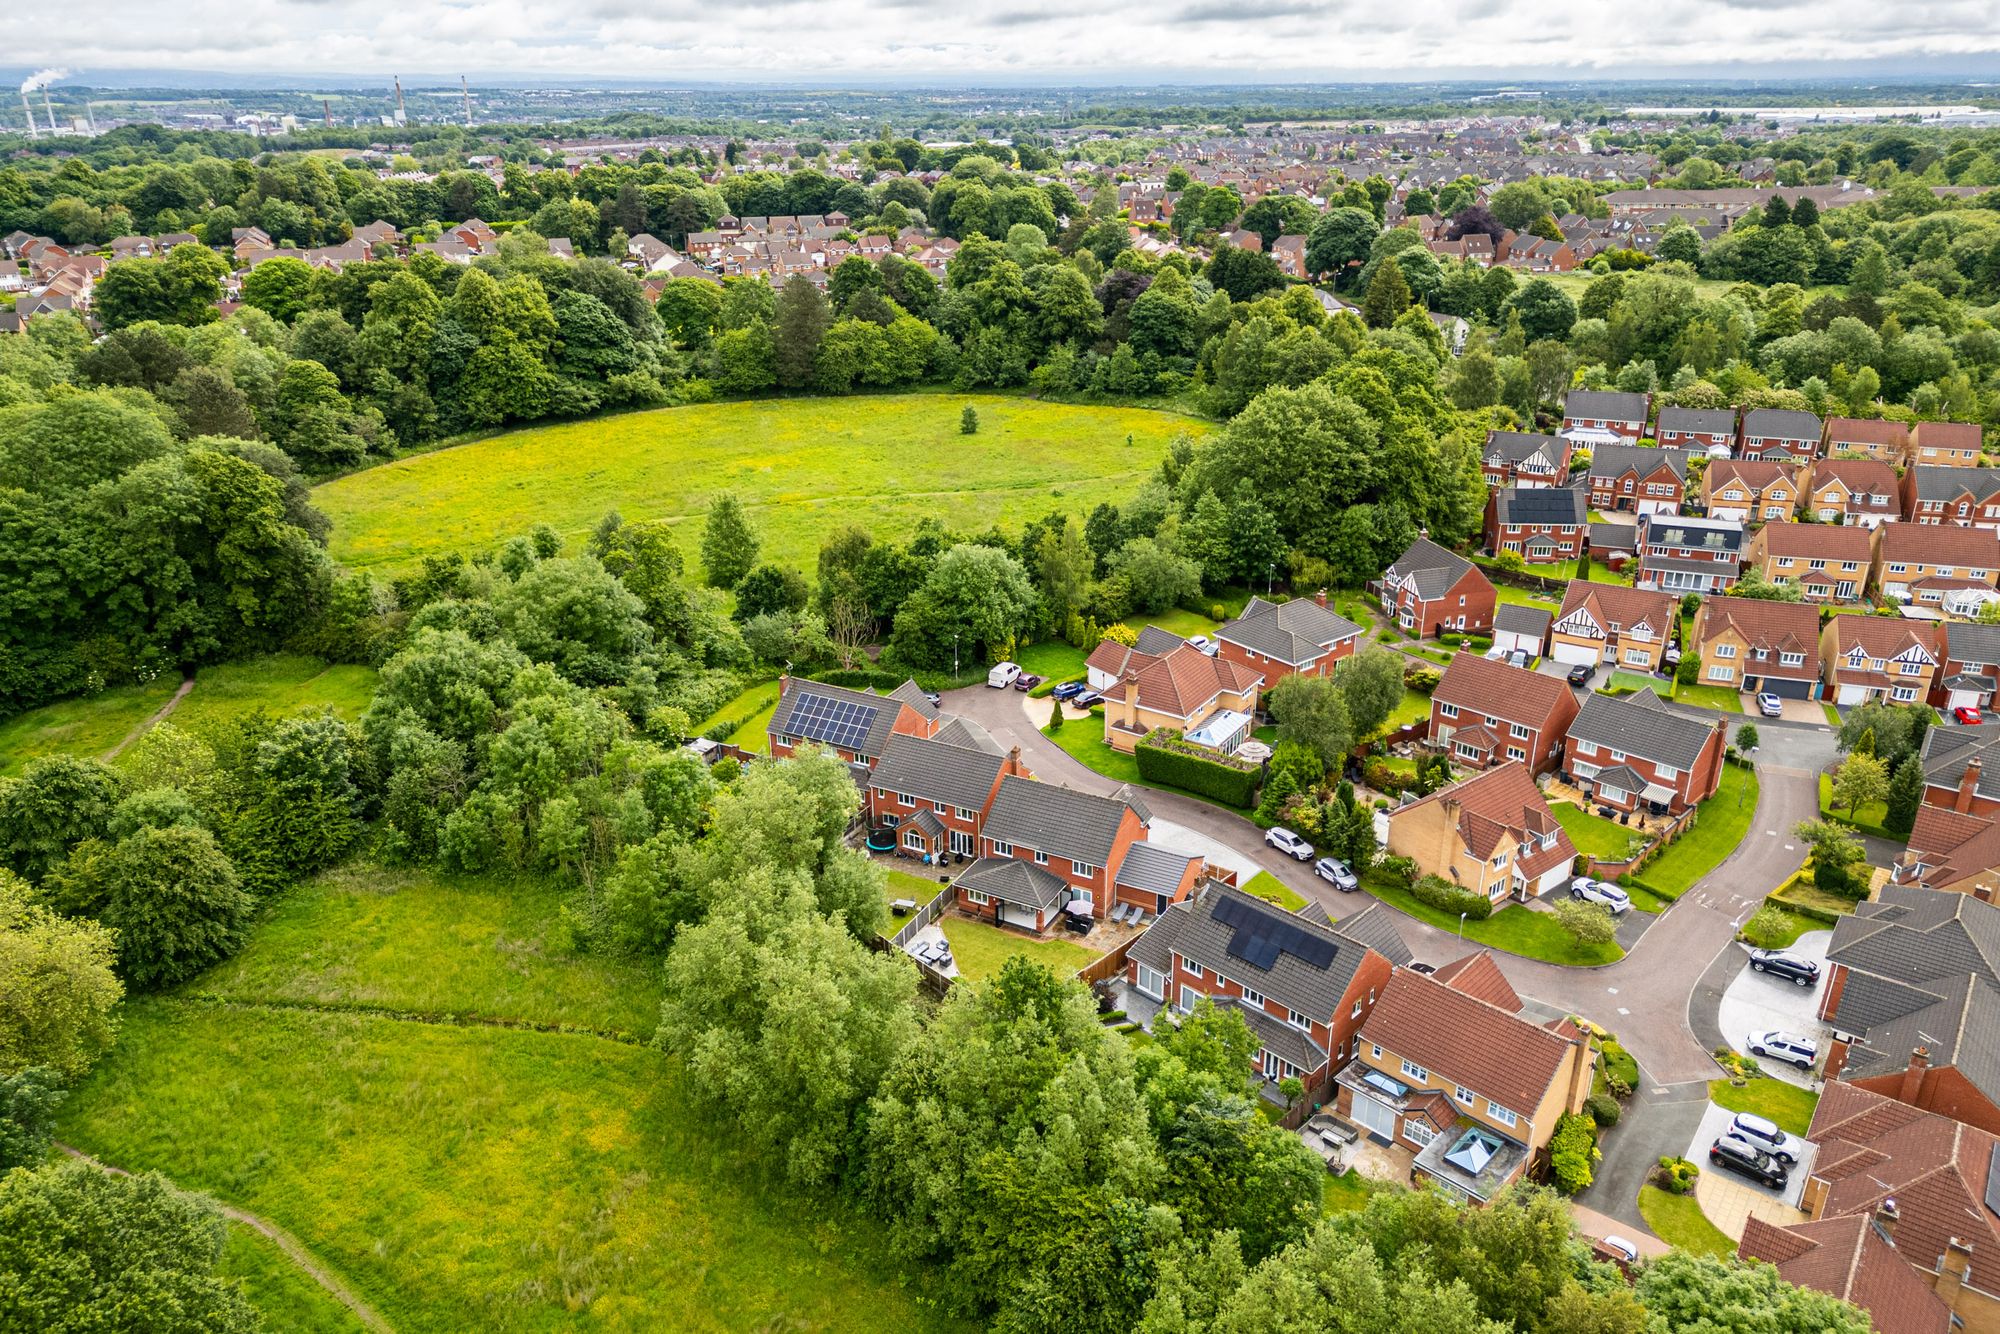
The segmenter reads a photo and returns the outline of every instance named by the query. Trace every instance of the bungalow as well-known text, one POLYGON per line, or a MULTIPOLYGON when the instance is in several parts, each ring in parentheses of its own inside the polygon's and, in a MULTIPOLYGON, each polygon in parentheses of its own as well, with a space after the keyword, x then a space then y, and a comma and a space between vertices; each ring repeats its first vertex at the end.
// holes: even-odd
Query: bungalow
POLYGON ((1784 522, 1767 524, 1750 538, 1745 565, 1758 570, 1769 582, 1800 587, 1808 601, 1818 603, 1847 603, 1859 600, 1868 584, 1873 560, 1873 542, 1870 532, 1865 528, 1784 522))
POLYGON ((1112 690, 1130 674, 1186 644, 1184 639, 1156 626, 1147 625, 1138 635, 1135 644, 1128 646, 1111 639, 1102 640, 1086 660, 1086 680, 1091 690, 1102 693, 1112 690))
POLYGON ((1531 565, 1575 561, 1584 555, 1588 508, 1582 492, 1571 487, 1527 488, 1510 485, 1491 492, 1488 499, 1486 531, 1487 546, 1496 556, 1503 552, 1515 552, 1531 565))
POLYGON ((1835 615, 1828 622, 1821 633, 1821 654, 1825 695, 1839 706, 1857 705, 1875 698, 1899 703, 1917 703, 1927 698, 1933 688, 1942 654, 1938 623, 1885 617, 1835 615))
POLYGON ((1525 652, 1534 657, 1546 655, 1552 612, 1546 608, 1507 602, 1496 609, 1493 626, 1493 648, 1508 652, 1525 652))
POLYGON ((1713 462, 1703 474, 1702 497, 1707 517, 1734 520, 1746 523, 1764 523, 1790 518, 1798 502, 1801 468, 1778 461, 1758 459, 1723 459, 1713 462))
POLYGON ((1824 432, 1822 420, 1810 411, 1762 408, 1745 411, 1740 426, 1738 456, 1745 458, 1777 458, 1809 461, 1817 456, 1824 432))
POLYGON ((1269 1085, 1294 1076, 1311 1088, 1323 1088, 1332 1066, 1351 1057, 1357 1033, 1395 970, 1412 960, 1387 908, 1373 903, 1333 924, 1306 913, 1290 913, 1212 878, 1202 883, 1191 898, 1172 904, 1132 945, 1126 959, 1126 981, 1137 993, 1186 1014, 1204 997, 1243 1016, 1259 1043, 1253 1068, 1269 1085))
POLYGON ((1482 470, 1490 486, 1496 487, 1513 484, 1523 487, 1546 487, 1560 485, 1568 479, 1572 448, 1570 442, 1561 437, 1506 431, 1489 431, 1482 456, 1482 470))
POLYGON ((1680 594, 1691 592, 1710 594, 1724 592, 1738 579, 1745 535, 1743 525, 1729 520, 1685 518, 1669 514, 1641 514, 1637 533, 1640 567, 1636 581, 1638 587, 1680 594))
POLYGON ((951 858, 968 859, 978 855, 978 838, 1003 776, 1033 777, 1016 748, 1003 755, 991 749, 905 735, 892 735, 868 779, 867 804, 871 825, 897 830, 900 849, 937 866, 951 858))
POLYGON ((1874 574, 1880 593, 1887 598, 1928 605, 1941 604, 1949 594, 1966 590, 1993 589, 2000 580, 2000 533, 1985 527, 1939 527, 1905 524, 1885 524, 1875 531, 1874 574))
POLYGON ((1627 813, 1644 806, 1656 814, 1678 815, 1712 796, 1718 789, 1726 744, 1722 720, 1705 723, 1672 711, 1647 687, 1628 697, 1591 693, 1569 728, 1564 748, 1564 775, 1600 804, 1627 813))
POLYGON ((1135 795, 1098 796, 1014 775, 1002 775, 978 839, 979 857, 952 883, 956 906, 977 916, 1038 932, 1051 928, 1067 902, 1088 898, 1097 916, 1109 915, 1115 903, 1114 882, 1131 847, 1145 841, 1152 816, 1135 795))
POLYGON ((1937 686, 1930 701, 1935 706, 1949 710, 1965 707, 1984 709, 1993 705, 1996 686, 1996 676, 2000 676, 2000 625, 1963 621, 1952 621, 1945 624, 1945 649, 1937 686))
POLYGON ((1330 675, 1336 662, 1354 653, 1363 629, 1328 609, 1323 588, 1313 598, 1274 602, 1253 596, 1240 616, 1221 625, 1214 635, 1220 657, 1261 674, 1266 689, 1288 674, 1330 675))
POLYGON ((779 701, 767 728, 770 754, 775 758, 789 757, 797 745, 809 742, 838 753, 851 764, 871 769, 883 755, 892 734, 929 738, 938 734, 945 718, 913 680, 885 695, 782 675, 779 701))
POLYGON ((1824 435, 1824 455, 1829 458, 1864 458, 1888 465, 1901 465, 1907 462, 1908 434, 1905 424, 1890 420, 1834 417, 1827 420, 1824 435))
POLYGON ((1678 513, 1687 495, 1688 455, 1680 451, 1628 445, 1607 444, 1594 448, 1588 475, 1589 505, 1594 510, 1648 513, 1678 513))
POLYGON ((1389 853, 1414 859, 1420 874, 1436 874, 1499 905, 1510 897, 1525 902, 1562 887, 1571 877, 1577 850, 1550 810, 1526 764, 1509 763, 1471 776, 1389 812, 1387 843, 1389 853))
POLYGON ((1651 395, 1642 393, 1577 390, 1570 391, 1566 398, 1561 433, 1578 445, 1590 447, 1622 441, 1633 444, 1645 435, 1651 407, 1651 395))
POLYGON ((1917 467, 1910 467, 1902 478, 1902 514, 1907 523, 1929 526, 1952 525, 2000 529, 2000 469, 1969 467, 1917 467))
POLYGON ((1230 754, 1254 731, 1262 675, 1254 669, 1183 643, 1163 656, 1128 666, 1120 682, 1104 695, 1104 739, 1112 748, 1131 753, 1142 738, 1157 728, 1170 728, 1223 754, 1230 754))
POLYGON ((1891 464, 1870 458, 1820 459, 1813 463, 1804 488, 1803 513, 1824 523, 1846 523, 1870 529, 1899 518, 1901 513, 1900 480, 1891 464))
POLYGON ((1405 632, 1426 639, 1446 629, 1480 634, 1493 626, 1497 599, 1495 587, 1482 571, 1469 560, 1421 536, 1384 572, 1381 589, 1383 606, 1405 632))
POLYGON ((1767 692, 1791 699, 1812 699, 1820 675, 1817 654, 1819 619, 1816 609, 1805 604, 1717 596, 1704 598, 1690 631, 1699 663, 1699 683, 1747 691, 1767 692))
POLYGON ((1339 1112, 1375 1138, 1414 1149, 1412 1183, 1434 1184, 1460 1200, 1484 1203, 1540 1165, 1561 1116, 1580 1111, 1589 1096, 1594 1066, 1585 1034, 1565 1017, 1543 1024, 1525 1015, 1523 1004, 1487 954, 1450 963, 1431 976, 1396 969, 1359 1029, 1356 1057, 1337 1074, 1339 1112))
POLYGON ((1563 602, 1552 623, 1549 654, 1557 663, 1601 665, 1642 674, 1660 670, 1666 648, 1672 643, 1679 602, 1671 594, 1575 579, 1568 584, 1563 602))
POLYGON ((1480 769, 1511 762, 1525 765, 1533 773, 1556 767, 1564 734, 1578 710, 1574 695, 1562 679, 1467 653, 1454 655, 1432 695, 1429 739, 1434 746, 1447 751, 1461 767, 1480 769))
POLYGON ((1976 424, 1925 420, 1910 427, 1910 462, 1917 466, 1942 466, 1971 467, 1979 465, 1983 450, 1982 428, 1976 424))
POLYGON ((1733 450, 1738 430, 1738 418, 1735 408, 1713 409, 1695 409, 1673 407, 1660 409, 1655 439, 1660 447, 1714 455, 1719 453, 1725 455, 1733 450))

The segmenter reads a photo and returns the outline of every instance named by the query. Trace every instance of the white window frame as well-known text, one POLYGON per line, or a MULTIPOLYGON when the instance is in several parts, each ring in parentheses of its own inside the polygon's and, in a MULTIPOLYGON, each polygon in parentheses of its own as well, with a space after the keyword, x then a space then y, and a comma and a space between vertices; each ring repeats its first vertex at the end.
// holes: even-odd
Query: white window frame
POLYGON ((1424 1067, 1406 1058, 1401 1058, 1401 1072, 1419 1084, 1428 1084, 1430 1077, 1430 1072, 1424 1067))

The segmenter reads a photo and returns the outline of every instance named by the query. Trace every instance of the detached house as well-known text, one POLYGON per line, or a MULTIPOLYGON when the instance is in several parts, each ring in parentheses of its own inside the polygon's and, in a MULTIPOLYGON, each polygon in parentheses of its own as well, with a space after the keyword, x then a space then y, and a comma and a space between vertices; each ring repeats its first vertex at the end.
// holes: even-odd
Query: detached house
POLYGON ((1901 1256, 1887 1231, 1873 1218, 1861 1214, 1778 1227, 1753 1215, 1747 1216, 1737 1254, 1745 1261, 1762 1261, 1773 1266, 1784 1282, 1821 1291, 1862 1309, 1874 1330, 1901 1334, 1950 1334, 1953 1328, 1953 1312, 1901 1256))
POLYGON ((1938 684, 1929 702, 1948 711, 1967 706, 1984 710, 1992 705, 2000 672, 2000 625, 1954 621, 1944 624, 1945 648, 1938 684))
POLYGON ((1640 567, 1636 579, 1637 587, 1679 594, 1690 592, 1709 594, 1727 591, 1738 579, 1746 530, 1736 521, 1685 517, 1668 514, 1641 514, 1637 535, 1640 567))
POLYGON ((1836 417, 1826 420, 1823 451, 1828 458, 1863 458, 1889 465, 1901 465, 1907 461, 1908 433, 1903 423, 1888 420, 1836 417))
MULTIPOLYGON (((1892 883, 1931 891, 1960 893, 1991 904, 2000 885, 2000 820, 1991 816, 1965 813, 1927 803, 1919 807, 1909 841, 1892 868, 1892 883)), ((2000 1102, 2000 1088, 1995 1089, 1996 1102, 2000 1102)), ((1993 1127, 2000 1132, 2000 1116, 1993 1127)))
POLYGON ((1634 444, 1645 435, 1650 415, 1651 395, 1641 393, 1578 390, 1570 390, 1566 398, 1561 433, 1577 445, 1593 448, 1621 440, 1634 444))
POLYGON ((1986 816, 2000 814, 2000 724, 1988 723, 1973 727, 1953 726, 1934 727, 1926 729, 1919 754, 1925 778, 1924 804, 1938 806, 1958 813, 1986 816))
POLYGON ((1802 512, 1824 523, 1842 523, 1870 529, 1898 519, 1901 513, 1900 479, 1890 464, 1872 459, 1821 459, 1812 464, 1802 499, 1802 512))
POLYGON ((1815 414, 1805 411, 1763 408, 1750 410, 1744 413, 1739 430, 1739 456, 1745 458, 1775 458, 1809 461, 1817 456, 1824 432, 1823 424, 1815 414))
POLYGON ((1815 608, 1804 604, 1717 596, 1704 599, 1691 627, 1692 649, 1699 657, 1699 679, 1702 684, 1776 694, 1783 698, 1812 699, 1819 676, 1818 646, 1819 616, 1815 608))
POLYGON ((1455 783, 1429 796, 1389 812, 1388 852, 1414 859, 1421 874, 1436 874, 1499 904, 1510 898, 1524 902, 1565 885, 1571 876, 1577 850, 1541 795, 1527 766, 1509 762, 1455 783))
MULTIPOLYGON (((1817 1014, 1833 1031, 1825 1068, 1828 1080, 1846 1074, 1866 1077, 1904 1069, 1908 1053, 1921 1042, 1930 1047, 1928 1058, 1941 1065, 1952 1057, 1939 1043, 1960 1028, 1950 1010, 1963 1009, 1979 990, 2000 987, 2000 909, 1962 894, 1946 894, 1898 883, 1883 886, 1876 901, 1864 901, 1837 923, 1826 955, 1827 975, 1817 1014)), ((1982 1058, 1992 1055, 1989 1038, 1982 1040, 1982 1058)))
POLYGON ((1102 693, 1114 690, 1130 674, 1184 645, 1184 639, 1156 626, 1150 625, 1141 630, 1134 645, 1126 646, 1109 639, 1103 640, 1086 660, 1086 680, 1092 690, 1102 693))
POLYGON ((1934 622, 1867 616, 1833 616, 1821 633, 1821 653, 1825 695, 1838 705, 1858 705, 1872 699, 1886 699, 1896 703, 1915 703, 1925 700, 1931 692, 1942 656, 1939 628, 1934 622))
POLYGON ((1563 437, 1489 430, 1482 456, 1482 470, 1490 486, 1548 487, 1564 484, 1570 472, 1571 443, 1563 437))
POLYGON ((1430 741, 1463 767, 1482 768, 1513 762, 1525 765, 1533 773, 1553 768, 1559 760, 1563 736, 1577 712, 1576 698, 1562 679, 1468 653, 1455 654, 1432 695, 1430 741))
POLYGON ((1886 524, 1875 531, 1875 578, 1883 597, 1935 606, 1954 593, 1970 590, 1993 589, 2000 580, 2000 534, 1989 528, 1934 527, 1909 524, 1886 524))
POLYGON ((1296 599, 1280 603, 1252 597, 1241 615, 1219 627, 1214 636, 1220 657, 1261 674, 1266 689, 1285 676, 1295 674, 1329 676, 1336 662, 1354 653, 1362 628, 1326 608, 1326 590, 1321 590, 1311 599, 1296 599))
POLYGON ((1173 905, 1131 946, 1126 965, 1127 984, 1142 995, 1187 1014, 1203 998, 1242 1015, 1261 1045, 1253 1060, 1256 1071, 1269 1085, 1296 1076, 1311 1089, 1323 1088, 1333 1065, 1351 1058, 1357 1030, 1374 1007, 1394 970, 1410 962, 1411 955, 1397 932, 1391 910, 1375 903, 1334 923, 1285 910, 1213 879, 1207 881, 1188 899, 1173 905))
POLYGON ((1581 491, 1568 487, 1530 489, 1510 486, 1489 493, 1486 532, 1488 547, 1496 555, 1507 550, 1519 554, 1528 564, 1549 564, 1576 560, 1585 554, 1588 507, 1581 491))
POLYGON ((1339 1111, 1375 1138, 1415 1149, 1412 1182, 1435 1184, 1462 1201, 1485 1202, 1539 1166, 1560 1117, 1580 1110, 1589 1096, 1594 1065, 1585 1035, 1565 1018, 1544 1025, 1524 1015, 1522 1003, 1488 955, 1481 954, 1446 966, 1430 977, 1398 968, 1359 1031, 1357 1056, 1337 1075, 1339 1111))
POLYGON ((1485 574, 1470 561, 1421 536, 1384 572, 1381 586, 1383 607, 1406 633, 1427 639, 1445 630, 1479 633, 1493 627, 1498 594, 1485 574))
POLYGON ((1722 720, 1705 723, 1671 711, 1649 687, 1625 698, 1591 693, 1569 728, 1563 757, 1565 775, 1599 804, 1625 813, 1643 808, 1660 815, 1678 815, 1713 795, 1718 788, 1726 744, 1722 720))
POLYGON ((979 917, 1037 932, 1046 931, 1071 900, 1089 899, 1097 916, 1107 916, 1116 903, 1115 881, 1130 849, 1145 840, 1151 813, 1133 796, 1102 797, 1009 774, 1001 777, 979 835, 979 858, 953 881, 956 906, 979 917))
POLYGON ((1982 429, 1977 424, 1935 421, 1923 421, 1910 426, 1910 462, 1917 466, 1976 467, 1983 451, 1982 429))
POLYGON ((1767 524, 1750 538, 1745 564, 1760 571, 1768 581, 1800 587, 1808 601, 1818 603, 1847 603, 1860 599, 1869 581, 1873 559, 1873 543, 1870 532, 1865 528, 1784 522, 1767 524))
POLYGON ((1675 629, 1679 602, 1671 594, 1575 579, 1567 586, 1564 601, 1551 626, 1549 654, 1557 663, 1601 665, 1639 673, 1659 671, 1675 629))
POLYGON ((1592 510, 1678 514, 1687 494, 1688 457, 1683 451, 1611 444, 1594 449, 1588 475, 1589 504, 1592 510))
POLYGON ((1909 469, 1902 478, 1901 494, 1903 517, 1908 523, 1927 526, 1952 525, 2000 529, 2000 468, 1916 466, 1909 469))
POLYGON ((835 752, 851 764, 870 769, 882 757, 893 734, 927 738, 937 735, 945 719, 913 680, 908 681, 886 696, 797 678, 780 677, 780 698, 767 730, 770 754, 775 758, 789 757, 798 744, 813 743, 835 752))
POLYGON ((1790 518, 1799 500, 1801 468, 1777 461, 1757 459, 1721 459, 1711 464, 1703 476, 1702 498, 1708 517, 1748 523, 1770 523, 1790 518))
POLYGON ((1221 656, 1211 657, 1185 642, 1164 655, 1127 669, 1123 679, 1104 694, 1104 739, 1112 748, 1131 753, 1142 738, 1159 727, 1180 731, 1186 739, 1225 754, 1232 753, 1254 730, 1261 673, 1221 656))
POLYGON ((867 804, 872 825, 898 830, 899 847, 937 866, 952 857, 967 859, 978 856, 979 836, 1003 776, 1033 777, 1016 748, 1003 755, 993 749, 893 734, 869 777, 867 804))
POLYGON ((1692 409, 1675 407, 1660 409, 1656 438, 1659 447, 1716 455, 1733 452, 1738 428, 1737 412, 1734 408, 1714 409, 1692 409))

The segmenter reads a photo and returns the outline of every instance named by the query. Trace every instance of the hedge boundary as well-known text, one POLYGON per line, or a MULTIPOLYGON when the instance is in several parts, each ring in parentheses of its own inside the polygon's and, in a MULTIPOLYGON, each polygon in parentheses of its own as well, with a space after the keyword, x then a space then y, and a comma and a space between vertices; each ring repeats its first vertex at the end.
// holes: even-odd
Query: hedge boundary
POLYGON ((1246 767, 1210 758, 1208 752, 1185 741, 1177 729, 1157 728, 1139 741, 1134 750, 1140 776, 1148 783, 1178 788, 1236 808, 1251 809, 1262 772, 1260 767, 1246 767))

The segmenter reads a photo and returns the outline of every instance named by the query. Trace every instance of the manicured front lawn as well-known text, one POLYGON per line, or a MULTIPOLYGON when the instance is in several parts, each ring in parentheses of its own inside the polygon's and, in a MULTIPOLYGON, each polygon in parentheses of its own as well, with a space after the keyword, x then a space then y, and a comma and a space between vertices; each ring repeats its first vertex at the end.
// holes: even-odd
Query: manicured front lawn
POLYGON ((1693 1194, 1679 1196, 1649 1185, 1641 1188, 1638 1204, 1641 1215, 1654 1233, 1671 1245, 1695 1255, 1726 1258, 1735 1254, 1737 1244, 1706 1218, 1693 1194))
POLYGON ((1614 670, 1600 688, 1605 691, 1621 690, 1635 693, 1642 689, 1651 689, 1657 695, 1670 691, 1671 683, 1656 676, 1619 670, 1614 670))
POLYGON ((1634 830, 1587 811, 1573 802, 1550 802, 1550 809, 1564 829, 1579 852, 1606 861, 1622 861, 1627 857, 1634 841, 1634 830))
POLYGON ((1245 892, 1272 903, 1290 912, 1295 912, 1307 906, 1307 900, 1268 872, 1259 871, 1248 883, 1242 886, 1245 892))
POLYGON ((1741 693, 1733 688, 1701 685, 1688 686, 1676 684, 1673 688, 1672 697, 1679 703, 1730 713, 1742 713, 1741 693))
POLYGON ((1768 902, 1748 919, 1738 934, 1739 939, 1757 948, 1781 949, 1789 947, 1808 931, 1825 929, 1825 924, 1768 902))
POLYGON ((1007 959, 1017 954, 1047 965, 1063 976, 1071 975, 1098 957, 1091 949, 1066 938, 1039 940, 999 926, 948 914, 937 922, 948 940, 961 977, 974 983, 997 974, 1007 959))
POLYGON ((1695 825, 1644 867, 1634 878, 1637 885, 1667 899, 1675 899, 1721 863, 1746 837, 1758 804, 1759 786, 1755 771, 1736 764, 1723 764, 1717 793, 1701 804, 1695 825))
MULTIPOLYGON (((1625 956, 1623 950, 1614 942, 1586 946, 1581 944, 1558 924, 1553 915, 1516 904, 1505 907, 1484 922, 1464 922, 1463 940, 1527 957, 1564 965, 1595 965, 1613 962, 1625 956)), ((1457 915, 1424 905, 1374 871, 1364 877, 1364 888, 1389 905, 1448 932, 1457 933, 1461 929, 1457 915)))
POLYGON ((1084 718, 1066 718, 1059 730, 1046 733, 1049 739, 1084 766, 1114 781, 1137 784, 1140 780, 1136 758, 1107 744, 1103 739, 1105 724, 1101 716, 1092 715, 1084 718))
POLYGON ((1906 841, 1906 836, 1899 836, 1888 831, 1883 823, 1886 818, 1886 802, 1863 803, 1854 811, 1843 805, 1836 808, 1833 801, 1833 780, 1830 774, 1820 774, 1818 781, 1818 800, 1822 818, 1866 834, 1897 842, 1906 841))
POLYGON ((1711 1081, 1709 1087, 1711 1102, 1734 1112, 1746 1112, 1765 1117, 1791 1133, 1802 1136, 1807 1134, 1819 1094, 1770 1077, 1756 1077, 1739 1087, 1724 1078, 1711 1081))
POLYGON ((1827 724, 1837 730, 1842 724, 1842 720, 1836 706, 1830 702, 1822 702, 1822 708, 1827 724))

